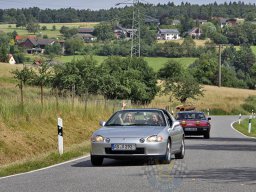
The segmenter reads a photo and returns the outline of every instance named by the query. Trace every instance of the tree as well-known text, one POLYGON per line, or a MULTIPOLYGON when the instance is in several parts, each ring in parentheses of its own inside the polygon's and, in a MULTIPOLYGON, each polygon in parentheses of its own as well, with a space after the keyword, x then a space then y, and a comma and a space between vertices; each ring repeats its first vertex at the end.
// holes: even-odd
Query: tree
POLYGON ((215 32, 216 32, 216 28, 214 24, 210 22, 208 22, 206 23, 201 25, 202 31, 203 29, 203 34, 204 34, 206 38, 211 37, 212 37, 215 32))
POLYGON ((61 65, 56 65, 54 68, 54 74, 55 74, 51 81, 52 85, 53 88, 57 88, 59 91, 66 90, 71 90, 73 86, 74 88, 75 86, 75 92, 77 95, 81 95, 85 93, 96 94, 98 93, 99 88, 99 80, 98 80, 102 75, 98 70, 97 66, 96 68, 97 63, 95 59, 94 60, 92 56, 87 56, 80 60, 74 60, 71 62, 66 63, 61 65))
POLYGON ((27 82, 31 81, 31 80, 34 75, 34 73, 32 69, 27 67, 27 66, 24 65, 23 69, 21 70, 19 70, 17 69, 11 72, 14 76, 14 78, 18 80, 20 82, 16 85, 19 87, 21 96, 21 104, 22 108, 24 104, 23 94, 24 96, 23 91, 24 84, 25 86, 27 82))
POLYGON ((141 58, 130 58, 110 57, 103 62, 99 68, 101 70, 100 83, 100 93, 106 97, 104 98, 113 99, 130 99, 133 103, 137 103, 144 104, 149 103, 155 96, 158 91, 158 88, 156 84, 157 77, 152 68, 150 68, 146 62, 141 58))
POLYGON ((61 55, 62 53, 62 49, 60 44, 59 43, 55 43, 52 45, 48 45, 45 47, 45 51, 44 53, 48 55, 52 54, 53 55, 61 55))
POLYGON ((76 28, 71 28, 64 26, 62 26, 60 30, 60 33, 64 35, 63 36, 66 38, 69 38, 73 36, 78 33, 78 29, 76 28))
POLYGON ((193 39, 191 39, 193 38, 189 36, 185 38, 184 39, 184 40, 182 44, 183 52, 183 56, 187 56, 189 57, 194 55, 196 45, 193 39))
POLYGON ((237 51, 235 57, 234 62, 233 64, 236 70, 241 70, 245 73, 249 73, 251 68, 255 63, 256 62, 256 58, 249 45, 245 45, 241 46, 240 50, 237 51))
POLYGON ((25 15, 22 13, 20 13, 17 17, 16 27, 26 27, 27 23, 27 21, 25 15))
POLYGON ((193 64, 189 66, 189 69, 192 74, 197 80, 199 83, 206 84, 214 84, 214 82, 216 82, 218 71, 218 57, 215 53, 209 52, 208 53, 202 54, 199 59, 196 60, 193 64))
POLYGON ((162 68, 161 68, 158 74, 159 78, 163 81, 162 88, 163 86, 161 93, 166 94, 171 94, 170 99, 171 101, 173 97, 180 101, 182 103, 187 102, 185 101, 189 98, 195 99, 197 97, 195 96, 203 95, 203 91, 202 88, 195 78, 189 73, 184 71, 178 62, 174 61, 170 61, 162 68))
POLYGON ((194 99, 196 99, 197 96, 203 96, 203 88, 190 73, 184 73, 183 76, 181 76, 177 82, 173 83, 172 82, 171 95, 173 96, 182 103, 185 103, 189 98, 194 99))
POLYGON ((213 33, 211 38, 215 44, 228 44, 228 38, 222 34, 217 32, 214 33, 214 35, 213 33))
POLYGON ((32 84, 40 87, 41 99, 41 104, 43 107, 43 98, 44 94, 43 87, 47 85, 50 81, 51 75, 51 70, 49 65, 47 64, 43 64, 39 66, 38 65, 37 72, 35 73, 33 73, 32 81, 31 82, 32 84))
POLYGON ((71 38, 65 41, 65 48, 66 54, 68 54, 72 55, 76 53, 77 52, 82 51, 83 47, 84 47, 84 43, 83 39, 78 37, 73 37, 75 38, 71 38))
POLYGON ((114 34, 112 29, 112 25, 110 23, 106 23, 105 22, 101 23, 95 26, 94 34, 97 38, 97 39, 101 41, 105 41, 114 39, 114 34))
POLYGON ((0 61, 3 62, 7 62, 8 57, 7 56, 9 52, 10 48, 9 44, 10 38, 8 35, 1 35, 0 38, 0 61))
POLYGON ((26 29, 27 29, 29 33, 34 33, 34 34, 39 31, 40 27, 41 26, 37 23, 28 23, 26 29))

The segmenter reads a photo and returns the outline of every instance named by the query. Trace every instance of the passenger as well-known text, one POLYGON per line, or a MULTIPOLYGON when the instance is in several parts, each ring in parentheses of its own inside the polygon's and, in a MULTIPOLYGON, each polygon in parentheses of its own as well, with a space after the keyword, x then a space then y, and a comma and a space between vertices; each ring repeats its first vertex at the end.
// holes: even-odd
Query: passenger
POLYGON ((134 123, 134 118, 132 114, 133 113, 128 113, 128 115, 127 113, 123 122, 126 123, 134 123))
POLYGON ((156 114, 152 114, 150 121, 150 124, 153 125, 160 125, 161 124, 161 120, 159 116, 156 114))

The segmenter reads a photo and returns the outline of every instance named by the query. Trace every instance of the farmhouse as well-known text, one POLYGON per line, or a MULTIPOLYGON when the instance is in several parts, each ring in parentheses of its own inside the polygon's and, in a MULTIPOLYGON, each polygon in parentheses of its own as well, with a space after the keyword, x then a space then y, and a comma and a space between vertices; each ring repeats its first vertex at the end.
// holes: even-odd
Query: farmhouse
POLYGON ((128 39, 132 38, 132 37, 134 33, 135 31, 136 33, 136 29, 129 29, 122 27, 119 25, 115 27, 114 32, 114 36, 118 39, 123 37, 124 38, 128 38, 128 39))
POLYGON ((55 42, 55 40, 51 39, 42 39, 32 38, 28 38, 25 40, 18 44, 20 45, 19 46, 25 47, 23 48, 27 49, 27 53, 31 53, 29 54, 36 53, 43 53, 46 46, 49 45, 53 45, 55 42))
POLYGON ((93 35, 93 33, 95 29, 93 28, 78 28, 78 33, 81 34, 89 34, 93 35))
POLYGON ((193 38, 197 39, 200 38, 201 35, 203 34, 201 29, 199 27, 195 27, 193 28, 189 31, 186 33, 193 38))

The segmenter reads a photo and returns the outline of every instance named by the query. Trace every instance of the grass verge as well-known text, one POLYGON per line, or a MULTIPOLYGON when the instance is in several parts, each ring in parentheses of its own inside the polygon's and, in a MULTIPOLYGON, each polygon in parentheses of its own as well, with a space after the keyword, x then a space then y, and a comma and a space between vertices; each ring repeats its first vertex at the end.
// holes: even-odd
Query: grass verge
POLYGON ((46 154, 39 156, 41 157, 37 157, 30 159, 24 160, 19 162, 7 165, 1 166, 0 169, 0 177, 2 177, 15 174, 22 173, 42 168, 56 164, 70 160, 84 155, 89 153, 90 149, 90 144, 88 141, 81 144, 73 146, 65 151, 61 157, 58 153, 59 152, 53 152, 46 154))
POLYGON ((251 129, 251 133, 248 133, 248 129, 249 119, 247 118, 243 120, 242 120, 240 124, 237 122, 233 124, 234 128, 245 135, 252 137, 256 137, 256 121, 255 117, 254 119, 252 119, 251 129))

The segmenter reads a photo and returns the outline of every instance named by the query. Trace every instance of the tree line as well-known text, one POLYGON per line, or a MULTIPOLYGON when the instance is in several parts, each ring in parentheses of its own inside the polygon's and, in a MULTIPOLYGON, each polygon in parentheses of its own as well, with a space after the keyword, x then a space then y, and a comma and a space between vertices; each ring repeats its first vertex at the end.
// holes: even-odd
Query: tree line
MULTIPOLYGON (((126 14, 130 14, 132 11, 132 7, 126 6, 122 8, 116 7, 115 8, 113 4, 113 8, 96 10, 84 9, 80 10, 71 8, 53 9, 41 9, 37 7, 30 8, 14 9, 0 9, 0 22, 11 23, 15 23, 19 26, 25 26, 25 23, 35 22, 46 23, 55 23, 78 22, 97 22, 115 20, 117 19, 126 20, 127 16, 126 14)), ((166 4, 160 4, 154 5, 149 3, 145 4, 140 4, 142 12, 146 15, 148 15, 158 19, 160 19, 160 23, 163 24, 175 18, 178 19, 186 18, 199 19, 205 19, 209 20, 213 17, 241 18, 246 18, 247 20, 251 20, 255 19, 256 9, 256 4, 245 4, 244 2, 238 1, 239 2, 220 3, 222 4, 213 3, 206 5, 200 5, 192 4, 187 2, 183 2, 179 5, 175 5, 174 3, 170 2, 166 4)))
POLYGON ((91 56, 86 56, 81 60, 76 60, 63 64, 53 66, 49 64, 45 63, 40 66, 34 67, 28 67, 25 65, 23 69, 12 71, 13 75, 18 81, 18 87, 20 88, 21 96, 21 101, 23 104, 23 95, 24 85, 39 86, 41 91, 41 101, 43 105, 44 88, 49 87, 56 91, 57 90, 58 95, 66 95, 72 92, 76 95, 82 97, 90 95, 102 95, 106 99, 128 99, 137 104, 145 104, 153 100, 158 91, 157 82, 157 75, 142 58, 132 58, 110 57, 105 60, 102 64, 98 65, 95 59, 91 56))
MULTIPOLYGON (((19 82, 18 86, 20 89, 22 98, 24 85, 28 84, 40 87, 41 93, 41 100, 43 105, 43 87, 50 87, 61 95, 69 94, 71 91, 78 96, 82 97, 90 95, 101 95, 108 99, 128 99, 137 104, 146 104, 151 102, 158 93, 171 95, 170 100, 174 98, 182 102, 186 102, 188 98, 194 99, 198 96, 203 95, 203 91, 202 84, 214 85, 218 85, 219 81, 218 75, 219 57, 215 47, 208 47, 208 52, 203 54, 193 63, 184 69, 181 64, 171 60, 166 63, 158 72, 154 72, 143 58, 119 57, 113 56, 109 57, 100 64, 97 64, 96 60, 91 56, 86 56, 81 60, 74 60, 70 62, 53 66, 46 63, 36 68, 31 68, 25 67, 21 70, 13 71, 14 76, 19 82), (156 80, 161 80, 160 87, 156 80)), ((232 46, 224 47, 221 54, 222 64, 222 85, 228 87, 234 87, 255 89, 256 81, 256 58, 249 45, 244 45, 238 51, 232 46)))

